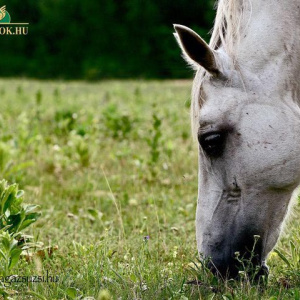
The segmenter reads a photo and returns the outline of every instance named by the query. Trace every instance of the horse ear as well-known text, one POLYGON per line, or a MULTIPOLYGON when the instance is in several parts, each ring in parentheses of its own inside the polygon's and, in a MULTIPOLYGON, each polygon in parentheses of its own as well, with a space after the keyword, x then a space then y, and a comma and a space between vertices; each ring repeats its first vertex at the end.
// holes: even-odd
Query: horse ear
POLYGON ((183 52, 184 57, 188 63, 197 68, 199 65, 206 69, 210 73, 215 76, 219 75, 220 73, 216 63, 216 59, 213 51, 205 41, 195 32, 186 26, 174 24, 174 28, 176 32, 174 35, 179 45, 183 52))

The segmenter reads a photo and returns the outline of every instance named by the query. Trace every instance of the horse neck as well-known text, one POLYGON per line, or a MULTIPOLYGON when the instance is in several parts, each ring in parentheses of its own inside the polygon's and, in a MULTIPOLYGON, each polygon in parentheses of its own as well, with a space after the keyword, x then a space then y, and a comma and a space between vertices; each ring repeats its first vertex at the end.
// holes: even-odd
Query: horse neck
POLYGON ((253 74, 256 79, 256 83, 265 89, 268 88, 270 92, 273 91, 291 90, 293 95, 294 101, 300 102, 300 88, 297 81, 300 76, 300 4, 299 0, 270 0, 266 1, 258 0, 249 0, 245 7, 241 37, 236 47, 235 57, 238 65, 247 74, 253 74))

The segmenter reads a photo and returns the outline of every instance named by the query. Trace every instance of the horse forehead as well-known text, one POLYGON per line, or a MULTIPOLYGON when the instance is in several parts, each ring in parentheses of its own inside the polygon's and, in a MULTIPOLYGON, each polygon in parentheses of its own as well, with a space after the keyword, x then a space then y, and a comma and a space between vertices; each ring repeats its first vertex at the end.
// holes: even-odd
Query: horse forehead
POLYGON ((247 94, 242 91, 236 89, 230 88, 219 88, 215 86, 209 86, 204 89, 205 98, 206 98, 200 110, 200 121, 203 120, 210 123, 218 122, 219 123, 227 121, 234 121, 234 119, 239 117, 240 113, 243 111, 247 104, 255 102, 255 98, 251 100, 253 101, 249 101, 247 94))
POLYGON ((300 117, 300 113, 299 106, 294 103, 287 104, 285 102, 275 98, 268 97, 254 93, 247 93, 234 89, 222 89, 212 88, 209 92, 208 96, 204 104, 200 110, 200 124, 206 123, 211 124, 229 124, 234 125, 241 122, 245 119, 247 119, 251 122, 255 122, 259 120, 264 121, 263 123, 267 123, 276 121, 285 122, 284 124, 297 122, 299 125, 300 117))

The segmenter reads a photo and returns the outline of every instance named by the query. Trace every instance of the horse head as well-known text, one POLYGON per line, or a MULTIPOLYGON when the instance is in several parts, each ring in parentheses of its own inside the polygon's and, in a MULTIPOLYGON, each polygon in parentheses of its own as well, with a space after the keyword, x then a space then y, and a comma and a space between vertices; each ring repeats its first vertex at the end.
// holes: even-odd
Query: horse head
MULTIPOLYGON (((186 60, 197 71, 193 85, 192 104, 193 108, 192 119, 199 147, 198 203, 196 217, 196 232, 198 252, 211 259, 210 264, 211 268, 223 276, 235 277, 238 273, 239 263, 236 258, 245 259, 260 269, 259 273, 267 273, 266 258, 275 245, 290 207, 292 194, 300 183, 300 111, 298 103, 293 98, 294 93, 290 93, 280 85, 274 89, 274 84, 255 72, 243 67, 242 62, 234 61, 223 47, 212 48, 195 32, 183 25, 175 25, 175 35, 186 60)), ((249 48, 249 61, 254 56, 249 48)))

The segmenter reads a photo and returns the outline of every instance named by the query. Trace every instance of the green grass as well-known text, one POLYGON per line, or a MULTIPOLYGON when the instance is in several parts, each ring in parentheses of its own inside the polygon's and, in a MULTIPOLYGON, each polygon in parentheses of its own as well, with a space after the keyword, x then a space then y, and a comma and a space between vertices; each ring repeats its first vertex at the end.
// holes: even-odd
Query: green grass
POLYGON ((48 275, 60 276, 58 283, 13 283, 9 288, 12 299, 23 299, 30 296, 34 299, 80 299, 88 296, 99 299, 159 299, 300 299, 300 235, 299 213, 296 208, 294 218, 278 246, 279 254, 273 252, 269 261, 271 272, 267 287, 251 286, 247 280, 236 282, 220 282, 204 269, 193 270, 190 265, 197 260, 194 224, 197 192, 197 145, 190 136, 189 103, 191 81, 146 82, 142 81, 110 81, 91 84, 80 82, 44 82, 24 80, 0 80, 1 107, 0 114, 0 175, 11 183, 17 182, 25 192, 25 202, 40 205, 41 217, 27 233, 33 235, 36 241, 44 243, 41 249, 50 247, 51 252, 41 256, 41 251, 25 254, 13 272, 19 276, 48 275), (186 285, 187 281, 197 279, 202 283, 198 286, 186 285))

